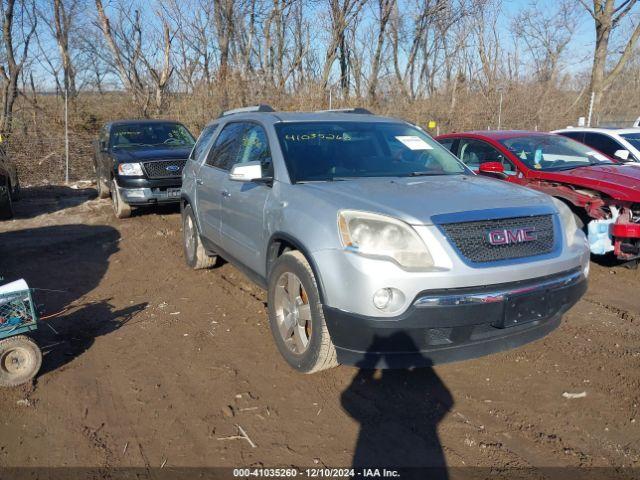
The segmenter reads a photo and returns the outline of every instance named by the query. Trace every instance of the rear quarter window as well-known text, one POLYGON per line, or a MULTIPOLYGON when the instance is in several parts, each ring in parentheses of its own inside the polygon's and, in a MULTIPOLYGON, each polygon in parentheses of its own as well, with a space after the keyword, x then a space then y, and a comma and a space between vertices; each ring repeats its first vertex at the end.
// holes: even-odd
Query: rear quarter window
POLYGON ((455 142, 456 138, 445 138, 437 141, 444 147, 453 153, 453 146, 455 142))
POLYGON ((212 124, 205 127, 201 133, 193 149, 189 158, 199 163, 202 161, 203 157, 206 153, 207 149, 214 134, 218 126, 217 124, 212 124))

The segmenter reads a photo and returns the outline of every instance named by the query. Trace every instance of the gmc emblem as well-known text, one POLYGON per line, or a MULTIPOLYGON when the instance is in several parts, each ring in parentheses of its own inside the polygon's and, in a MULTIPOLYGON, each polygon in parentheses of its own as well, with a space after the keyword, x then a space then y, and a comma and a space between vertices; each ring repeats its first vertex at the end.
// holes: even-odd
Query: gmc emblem
POLYGON ((537 238, 536 232, 534 227, 526 227, 522 228, 508 229, 493 230, 488 233, 488 240, 491 245, 502 245, 517 244, 536 240, 537 238))

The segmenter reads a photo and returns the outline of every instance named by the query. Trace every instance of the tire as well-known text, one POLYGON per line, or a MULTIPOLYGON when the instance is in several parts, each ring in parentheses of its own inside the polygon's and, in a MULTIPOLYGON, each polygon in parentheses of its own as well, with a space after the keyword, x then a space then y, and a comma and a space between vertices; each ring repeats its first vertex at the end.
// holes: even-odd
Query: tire
POLYGON ((37 344, 28 337, 22 335, 11 337, 0 341, 0 387, 13 387, 21 385, 32 380, 40 369, 42 362, 42 354, 37 344))
POLYGON ((111 198, 115 216, 120 219, 128 218, 131 216, 132 210, 131 206, 129 205, 123 200, 115 181, 113 181, 111 187, 111 198))
POLYGON ((269 322, 276 345, 281 354, 289 365, 298 371, 309 374, 334 367, 338 365, 335 348, 333 344, 325 321, 316 280, 312 269, 303 254, 298 251, 289 251, 280 256, 275 262, 269 274, 268 291, 269 322))
POLYGON ((110 197, 110 193, 109 183, 103 179, 99 176, 97 176, 96 182, 96 186, 99 200, 100 199, 105 199, 110 197))
POLYGON ((0 186, 0 220, 7 220, 13 218, 13 211, 11 195, 9 188, 7 187, 0 186))
POLYGON ((191 206, 187 205, 183 210, 182 214, 183 246, 185 260, 188 266, 195 270, 211 268, 215 265, 218 256, 209 256, 203 246, 199 234, 194 214, 191 206))

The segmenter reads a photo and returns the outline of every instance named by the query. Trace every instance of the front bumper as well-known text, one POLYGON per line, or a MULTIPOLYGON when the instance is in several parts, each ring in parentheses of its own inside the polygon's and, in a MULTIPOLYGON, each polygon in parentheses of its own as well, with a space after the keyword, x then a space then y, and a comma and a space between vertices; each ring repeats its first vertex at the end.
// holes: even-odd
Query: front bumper
POLYGON ((179 202, 181 196, 177 195, 170 195, 169 191, 178 191, 181 187, 181 178, 171 179, 156 179, 134 178, 127 178, 119 177, 117 183, 119 191, 124 201, 130 205, 149 205, 161 203, 172 203, 179 202))
POLYGON ((616 257, 622 260, 632 260, 640 258, 640 224, 634 223, 621 222, 612 224, 610 228, 610 233, 613 238, 614 248, 614 253, 616 257))
POLYGON ((379 318, 359 315, 324 306, 324 316, 340 363, 355 365, 362 368, 404 368, 430 365, 473 358, 517 347, 545 336, 560 324, 561 316, 579 300, 586 290, 588 282, 580 269, 529 281, 523 281, 477 288, 465 288, 426 291, 418 295, 409 309, 400 316, 379 318))

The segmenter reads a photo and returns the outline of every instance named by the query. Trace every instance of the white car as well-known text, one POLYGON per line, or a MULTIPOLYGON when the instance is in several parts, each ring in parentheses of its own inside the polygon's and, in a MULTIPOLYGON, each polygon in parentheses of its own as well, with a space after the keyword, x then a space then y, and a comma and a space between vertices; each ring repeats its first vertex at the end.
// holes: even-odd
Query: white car
POLYGON ((632 162, 640 162, 640 128, 627 128, 621 129, 599 128, 577 127, 569 127, 569 128, 558 130, 551 132, 571 138, 578 141, 603 153, 613 159, 632 162))

